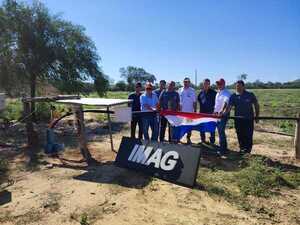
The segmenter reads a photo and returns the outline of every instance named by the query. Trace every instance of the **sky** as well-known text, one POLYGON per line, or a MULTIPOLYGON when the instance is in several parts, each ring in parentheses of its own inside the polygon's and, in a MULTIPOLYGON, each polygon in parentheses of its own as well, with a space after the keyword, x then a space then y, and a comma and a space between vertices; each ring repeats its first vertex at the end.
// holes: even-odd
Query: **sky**
POLYGON ((230 83, 235 81, 240 73, 247 73, 249 81, 259 80, 264 81, 290 81, 300 78, 300 0, 184 0, 180 1, 168 0, 42 0, 53 14, 61 13, 62 17, 86 28, 86 34, 93 40, 102 59, 100 65, 105 73, 115 81, 120 80, 119 68, 131 65, 144 68, 148 72, 155 74, 158 80, 162 79, 180 81, 187 75, 194 80, 195 69, 197 69, 198 82, 207 77, 213 80, 223 77, 230 83))

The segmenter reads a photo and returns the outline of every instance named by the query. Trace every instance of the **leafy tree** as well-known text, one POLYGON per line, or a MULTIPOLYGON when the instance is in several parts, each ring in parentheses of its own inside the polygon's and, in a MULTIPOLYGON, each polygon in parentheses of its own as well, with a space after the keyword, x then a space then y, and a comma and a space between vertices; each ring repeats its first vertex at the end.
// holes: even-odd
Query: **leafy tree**
POLYGON ((115 85, 115 89, 119 91, 126 91, 126 87, 127 89, 126 85, 127 86, 125 82, 123 81, 118 81, 115 85))
MULTIPOLYGON (((35 2, 31 5, 20 3, 15 0, 5 0, 0 8, 0 86, 7 90, 14 89, 19 85, 24 85, 29 87, 31 97, 35 97, 37 81, 42 82, 46 81, 52 84, 57 88, 64 93, 81 93, 85 90, 83 82, 89 80, 95 80, 99 88, 101 82, 106 83, 106 77, 104 77, 98 65, 100 58, 97 54, 95 45, 90 38, 85 35, 83 27, 64 20, 56 15, 51 15, 46 7, 41 2, 35 2)), ((106 89, 100 88, 98 93, 102 94, 106 89)), ((35 110, 34 103, 31 110, 35 110)))
POLYGON ((120 68, 120 73, 122 78, 125 78, 128 84, 128 89, 131 90, 133 89, 135 83, 138 82, 144 83, 148 81, 152 83, 153 83, 157 80, 156 79, 155 75, 151 74, 147 72, 142 68, 135 67, 131 66, 126 67, 128 68, 121 67, 123 68, 120 68))
POLYGON ((244 73, 242 75, 241 73, 238 77, 238 80, 241 80, 246 81, 248 77, 248 74, 244 73))
POLYGON ((108 90, 109 88, 109 80, 107 76, 104 75, 100 76, 100 75, 96 77, 94 81, 94 87, 96 91, 100 97, 103 97, 108 90))

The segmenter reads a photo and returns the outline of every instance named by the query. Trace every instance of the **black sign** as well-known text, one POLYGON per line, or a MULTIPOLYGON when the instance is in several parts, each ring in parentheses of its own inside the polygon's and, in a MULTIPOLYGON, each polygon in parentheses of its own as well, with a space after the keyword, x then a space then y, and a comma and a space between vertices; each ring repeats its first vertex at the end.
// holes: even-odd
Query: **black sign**
POLYGON ((194 186, 198 169, 200 157, 200 149, 179 144, 173 144, 153 142, 147 142, 142 140, 123 137, 115 162, 117 166, 124 167, 144 172, 148 174, 168 181, 186 186, 194 186))

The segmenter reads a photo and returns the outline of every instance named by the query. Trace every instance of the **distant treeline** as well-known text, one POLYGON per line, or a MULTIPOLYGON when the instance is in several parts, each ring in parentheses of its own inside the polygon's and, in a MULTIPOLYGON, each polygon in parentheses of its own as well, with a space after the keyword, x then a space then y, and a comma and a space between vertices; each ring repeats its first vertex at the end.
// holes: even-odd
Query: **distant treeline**
MULTIPOLYGON (((296 89, 300 88, 300 79, 296 79, 298 80, 287 82, 282 83, 280 82, 262 82, 258 80, 254 82, 245 82, 246 87, 249 89, 296 89)), ((227 87, 229 88, 234 88, 235 84, 232 84, 227 87)))
MULTIPOLYGON (((300 89, 300 79, 296 79, 298 80, 287 82, 282 83, 280 82, 263 82, 258 80, 254 82, 249 82, 245 81, 245 84, 248 89, 300 89)), ((134 87, 132 84, 128 85, 127 82, 123 81, 118 81, 117 83, 113 84, 110 85, 109 90, 112 91, 134 91, 134 87)), ((202 83, 200 83, 200 84, 196 86, 192 83, 192 87, 196 89, 200 89, 202 87, 202 83)), ((234 83, 227 86, 230 90, 235 88, 235 84, 234 83)), ((182 83, 180 82, 176 82, 176 87, 178 88, 182 87, 182 83)), ((158 88, 158 83, 156 82, 154 87, 158 88)), ((214 83, 213 85, 212 83, 212 88, 216 88, 214 83)))

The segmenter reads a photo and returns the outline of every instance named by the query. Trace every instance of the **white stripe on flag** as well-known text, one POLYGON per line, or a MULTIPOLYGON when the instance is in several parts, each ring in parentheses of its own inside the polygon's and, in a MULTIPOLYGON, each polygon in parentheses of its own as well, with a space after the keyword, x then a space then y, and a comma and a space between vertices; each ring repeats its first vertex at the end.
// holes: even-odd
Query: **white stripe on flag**
POLYGON ((184 117, 182 117, 174 115, 167 115, 165 116, 169 122, 172 126, 176 126, 191 125, 193 126, 198 125, 202 123, 213 122, 218 122, 219 119, 215 118, 211 118, 205 117, 203 118, 191 119, 184 117))

